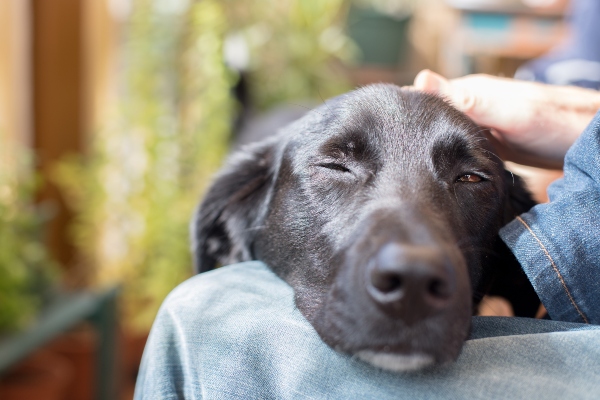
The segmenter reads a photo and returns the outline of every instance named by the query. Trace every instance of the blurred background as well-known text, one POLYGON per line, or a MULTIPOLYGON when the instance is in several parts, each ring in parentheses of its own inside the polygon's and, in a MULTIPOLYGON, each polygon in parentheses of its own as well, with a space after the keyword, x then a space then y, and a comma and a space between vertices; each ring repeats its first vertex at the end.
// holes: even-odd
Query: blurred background
POLYGON ((265 129, 301 115, 310 107, 340 93, 375 81, 409 85, 418 71, 426 67, 449 77, 480 72, 505 76, 542 80, 529 61, 560 48, 574 35, 565 17, 573 8, 564 0, 67 0, 0 0, 0 399, 131 399, 143 347, 154 317, 165 295, 192 274, 187 225, 204 189, 230 149, 259 136, 265 129))

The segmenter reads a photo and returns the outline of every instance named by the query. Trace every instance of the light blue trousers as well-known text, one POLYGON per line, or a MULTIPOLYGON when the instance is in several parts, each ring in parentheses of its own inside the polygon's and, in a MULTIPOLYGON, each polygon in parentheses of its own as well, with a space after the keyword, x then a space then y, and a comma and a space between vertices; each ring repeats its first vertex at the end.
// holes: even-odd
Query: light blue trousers
POLYGON ((336 352, 323 343, 315 331, 294 306, 292 289, 260 262, 247 262, 226 267, 191 278, 173 291, 164 302, 152 329, 144 354, 134 399, 297 399, 301 398, 356 399, 600 399, 600 326, 516 318, 474 317, 472 333, 456 363, 415 373, 393 373, 380 370, 352 357, 336 352))

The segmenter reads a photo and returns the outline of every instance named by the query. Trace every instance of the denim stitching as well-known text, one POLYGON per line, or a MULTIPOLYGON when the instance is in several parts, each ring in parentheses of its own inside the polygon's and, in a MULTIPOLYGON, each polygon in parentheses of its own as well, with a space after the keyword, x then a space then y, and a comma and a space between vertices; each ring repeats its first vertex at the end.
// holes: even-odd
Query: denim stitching
POLYGON ((586 324, 589 324, 589 321, 579 308, 575 302, 570 292, 567 287, 566 283, 563 278, 550 254, 541 241, 525 221, 519 216, 515 218, 524 225, 538 243, 544 253, 549 260, 563 287, 570 301, 578 313, 582 318, 586 324))

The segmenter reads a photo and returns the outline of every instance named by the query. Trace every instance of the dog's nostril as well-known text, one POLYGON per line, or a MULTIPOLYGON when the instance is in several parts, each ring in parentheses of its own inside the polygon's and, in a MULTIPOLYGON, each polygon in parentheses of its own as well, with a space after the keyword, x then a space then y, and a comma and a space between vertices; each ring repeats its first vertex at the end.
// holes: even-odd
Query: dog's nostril
POLYGON ((451 296, 449 285, 444 280, 437 278, 433 278, 429 283, 427 289, 429 295, 435 298, 440 299, 445 299, 451 296))
POLYGON ((375 256, 367 266, 366 288, 369 295, 377 306, 385 312, 408 323, 424 319, 433 314, 443 311, 451 305, 456 286, 453 273, 444 254, 438 248, 432 247, 408 245, 400 243, 390 243, 381 247, 375 256))
POLYGON ((382 293, 387 294, 401 289, 403 284, 402 278, 399 274, 386 272, 373 271, 371 275, 371 282, 372 286, 382 293))

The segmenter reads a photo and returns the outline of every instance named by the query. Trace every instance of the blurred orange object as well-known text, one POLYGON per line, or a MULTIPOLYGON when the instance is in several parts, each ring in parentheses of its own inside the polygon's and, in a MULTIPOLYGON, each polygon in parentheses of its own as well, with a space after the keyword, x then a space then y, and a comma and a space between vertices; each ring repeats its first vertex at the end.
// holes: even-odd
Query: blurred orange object
POLYGON ((58 354, 65 357, 71 365, 73 370, 72 376, 67 385, 66 395, 63 400, 90 400, 94 399, 96 391, 96 383, 97 374, 96 367, 98 339, 97 334, 94 329, 90 326, 83 324, 78 327, 62 335, 53 341, 48 347, 58 354))
POLYGON ((0 399, 5 400, 64 400, 69 382, 72 378, 73 374, 72 368, 68 361, 62 356, 51 351, 45 350, 41 350, 26 359, 13 368, 9 373, 0 380, 0 399))

